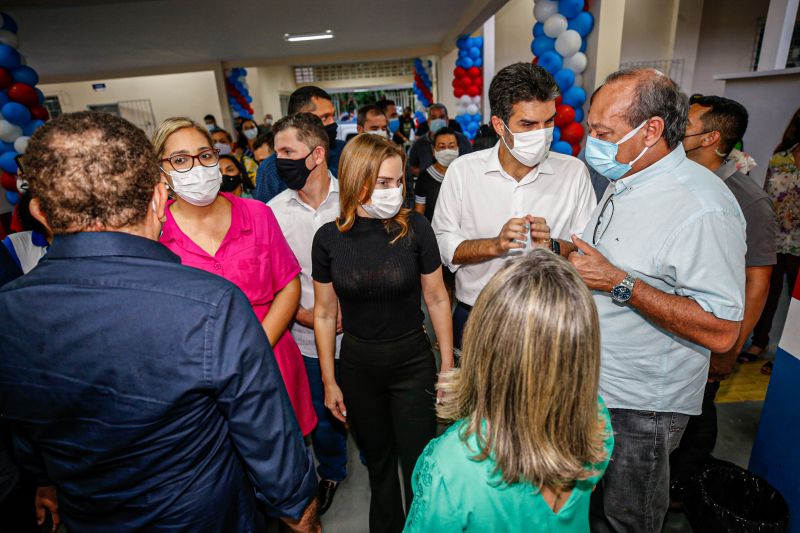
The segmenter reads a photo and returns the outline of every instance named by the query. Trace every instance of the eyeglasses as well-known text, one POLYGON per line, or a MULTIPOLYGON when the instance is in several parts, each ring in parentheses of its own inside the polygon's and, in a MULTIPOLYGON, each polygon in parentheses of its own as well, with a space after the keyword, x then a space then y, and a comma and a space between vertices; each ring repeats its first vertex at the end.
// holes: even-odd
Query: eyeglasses
POLYGON ((19 154, 20 155, 15 156, 15 160, 17 167, 17 172, 16 174, 18 178, 23 178, 24 174, 23 155, 19 154))
POLYGON ((202 151, 196 155, 184 154, 177 154, 160 160, 161 163, 168 162, 170 167, 175 171, 182 173, 190 171, 194 166, 194 161, 196 158, 200 165, 207 167, 213 167, 219 163, 219 149, 208 149, 202 151))
POLYGON ((595 247, 606 231, 614 214, 614 210, 613 195, 611 195, 604 204, 599 216, 593 233, 592 243, 595 247), (605 217, 606 211, 610 205, 610 212, 607 218, 605 217))

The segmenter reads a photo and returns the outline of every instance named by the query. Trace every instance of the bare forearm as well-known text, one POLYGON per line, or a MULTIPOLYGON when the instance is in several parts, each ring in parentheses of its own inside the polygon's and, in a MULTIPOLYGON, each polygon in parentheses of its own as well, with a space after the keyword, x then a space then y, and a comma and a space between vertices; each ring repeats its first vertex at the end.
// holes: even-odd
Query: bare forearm
POLYGON ((297 311, 295 315, 295 321, 303 326, 313 329, 314 325, 313 309, 308 309, 300 306, 297 311))
POLYGON ((556 241, 560 244, 560 255, 563 257, 569 257, 570 253, 578 250, 576 246, 571 242, 559 239, 552 239, 556 241))
POLYGON ((414 210, 416 212, 423 215, 425 214, 425 209, 426 205, 425 204, 415 203, 414 210))
POLYGON ((277 293, 271 305, 269 310, 262 323, 264 329, 272 346, 274 347, 286 330, 289 324, 294 317, 299 304, 300 292, 300 284, 299 279, 295 278, 277 293))
POLYGON ((479 239, 463 241, 457 248, 454 254, 453 260, 453 264, 470 264, 479 263, 499 257, 500 252, 496 237, 489 239, 479 239))
POLYGON ((731 351, 738 356, 760 317, 763 311, 769 291, 770 281, 771 267, 755 267, 751 268, 746 268, 747 272, 745 290, 745 299, 744 316, 738 338, 731 351), (757 270, 761 271, 755 274, 751 271, 757 270))
POLYGON ((297 520, 286 518, 282 519, 291 531, 298 533, 315 533, 321 531, 321 527, 318 509, 318 501, 316 497, 314 497, 304 511, 303 515, 297 520))
POLYGON ((453 335, 452 318, 450 302, 445 292, 444 298, 430 303, 426 301, 441 355, 441 363, 442 369, 448 369, 453 367, 453 335))
POLYGON ((724 352, 731 348, 737 338, 740 327, 740 322, 720 319, 703 309, 698 303, 687 297, 669 294, 652 287, 640 279, 636 279, 633 294, 629 304, 658 326, 680 337, 705 347, 714 352, 724 352))
POLYGON ((334 361, 335 355, 336 316, 321 316, 315 315, 314 324, 316 345, 318 354, 322 379, 323 383, 335 383, 334 361))

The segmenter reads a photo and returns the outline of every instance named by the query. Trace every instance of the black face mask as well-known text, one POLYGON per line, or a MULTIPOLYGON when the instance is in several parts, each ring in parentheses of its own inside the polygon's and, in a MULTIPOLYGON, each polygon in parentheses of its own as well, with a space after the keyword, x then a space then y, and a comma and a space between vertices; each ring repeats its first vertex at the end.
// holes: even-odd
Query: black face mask
POLYGON ((330 124, 324 127, 329 139, 329 147, 334 148, 336 144, 336 140, 338 125, 335 121, 330 124))
POLYGON ((241 175, 238 174, 234 176, 222 175, 222 182, 220 188, 220 192, 232 192, 238 187, 242 185, 242 180, 241 175))
POLYGON ((313 151, 305 157, 297 159, 276 158, 276 165, 279 177, 283 180, 287 187, 293 190, 299 190, 304 187, 310 174, 316 167, 309 169, 306 166, 306 161, 313 151))

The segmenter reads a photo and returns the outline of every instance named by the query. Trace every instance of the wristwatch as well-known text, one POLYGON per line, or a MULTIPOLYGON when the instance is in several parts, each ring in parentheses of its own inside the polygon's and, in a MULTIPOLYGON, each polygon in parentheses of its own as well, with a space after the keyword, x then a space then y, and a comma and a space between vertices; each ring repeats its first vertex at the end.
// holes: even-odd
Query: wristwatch
POLYGON ((618 303, 622 304, 627 302, 631 299, 636 279, 633 275, 627 274, 625 278, 617 285, 612 289, 611 294, 613 300, 618 303))
POLYGON ((551 249, 555 254, 560 256, 561 254, 561 250, 560 243, 555 239, 551 239, 551 249))

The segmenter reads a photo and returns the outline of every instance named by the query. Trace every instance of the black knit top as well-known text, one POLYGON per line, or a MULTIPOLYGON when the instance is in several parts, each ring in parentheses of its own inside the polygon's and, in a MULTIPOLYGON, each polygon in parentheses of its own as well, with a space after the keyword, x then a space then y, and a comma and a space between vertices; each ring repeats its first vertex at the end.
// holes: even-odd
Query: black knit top
POLYGON ((421 275, 435 272, 441 265, 439 250, 433 230, 425 217, 413 212, 409 215, 409 234, 390 245, 400 228, 387 233, 382 220, 358 217, 350 230, 342 234, 333 221, 324 225, 316 232, 312 247, 312 278, 321 283, 332 283, 341 305, 343 330, 365 340, 384 340, 398 337, 422 326, 424 317, 421 307, 421 275))

